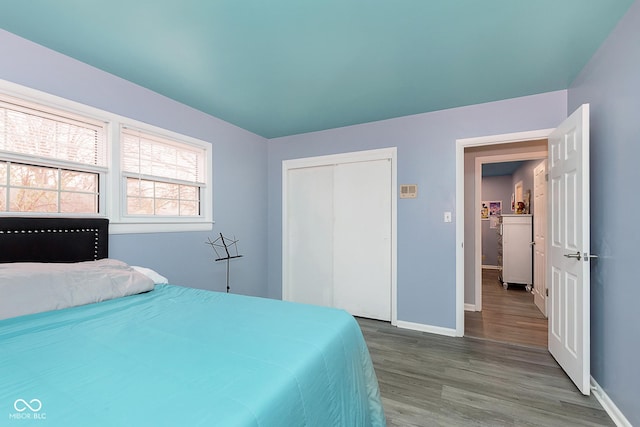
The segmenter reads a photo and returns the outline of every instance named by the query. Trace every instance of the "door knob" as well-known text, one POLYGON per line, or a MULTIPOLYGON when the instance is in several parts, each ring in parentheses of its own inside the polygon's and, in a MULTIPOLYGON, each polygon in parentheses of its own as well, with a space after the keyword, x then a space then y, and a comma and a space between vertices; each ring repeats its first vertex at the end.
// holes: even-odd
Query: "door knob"
POLYGON ((574 254, 564 254, 564 257, 570 258, 574 258, 578 260, 578 261, 581 260, 582 257, 580 252, 579 251, 574 254))

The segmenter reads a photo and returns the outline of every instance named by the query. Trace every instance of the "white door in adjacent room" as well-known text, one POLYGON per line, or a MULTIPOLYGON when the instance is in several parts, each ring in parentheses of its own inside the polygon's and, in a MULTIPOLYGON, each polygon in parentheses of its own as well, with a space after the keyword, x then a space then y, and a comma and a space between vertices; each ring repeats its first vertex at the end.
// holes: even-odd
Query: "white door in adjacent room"
POLYGON ((548 303, 549 313, 548 339, 550 352, 584 395, 588 395, 590 391, 590 242, 589 226, 590 222, 589 199, 589 104, 584 104, 549 135, 549 178, 548 217, 549 225, 547 237, 549 241, 547 255, 548 259, 547 282, 550 292, 548 303))
POLYGON ((534 245, 534 271, 533 278, 534 286, 533 291, 535 304, 544 315, 547 316, 546 295, 546 261, 545 254, 547 219, 547 203, 546 160, 535 167, 533 172, 534 176, 533 183, 534 202, 533 221, 534 245))

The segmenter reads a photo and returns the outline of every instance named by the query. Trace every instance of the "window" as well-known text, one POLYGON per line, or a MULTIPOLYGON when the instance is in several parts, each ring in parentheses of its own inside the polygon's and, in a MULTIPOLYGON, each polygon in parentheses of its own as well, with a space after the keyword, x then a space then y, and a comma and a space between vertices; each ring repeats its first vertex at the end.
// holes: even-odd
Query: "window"
POLYGON ((127 128, 123 128, 121 132, 122 149, 121 150, 123 175, 126 180, 126 215, 181 216, 198 216, 200 212, 200 194, 204 185, 205 156, 206 152, 202 148, 127 128))
POLYGON ((0 211, 9 212, 96 214, 98 210, 98 189, 99 175, 95 173, 77 171, 5 161, 0 163, 0 190, 3 196, 0 202, 0 211))
POLYGON ((211 144, 163 129, 6 82, 0 80, 0 215, 49 215, 101 216, 110 218, 112 233, 210 230, 212 225, 211 160, 211 144))
POLYGON ((106 171, 106 123, 6 96, 0 99, 0 152, 4 154, 0 160, 0 212, 23 213, 65 213, 100 214, 98 204, 100 172, 106 171))

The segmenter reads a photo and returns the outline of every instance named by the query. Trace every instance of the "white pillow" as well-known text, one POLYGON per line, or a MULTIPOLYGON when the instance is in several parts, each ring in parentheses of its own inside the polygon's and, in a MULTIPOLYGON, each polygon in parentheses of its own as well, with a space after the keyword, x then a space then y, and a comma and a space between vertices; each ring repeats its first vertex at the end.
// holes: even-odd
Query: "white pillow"
POLYGON ((135 270, 123 262, 112 259, 75 263, 14 263, 0 264, 0 319, 93 303, 153 290, 154 285, 153 280, 135 270))
POLYGON ((149 268, 138 266, 132 266, 133 269, 145 275, 151 279, 156 285, 161 284, 168 284, 168 279, 155 271, 149 268))

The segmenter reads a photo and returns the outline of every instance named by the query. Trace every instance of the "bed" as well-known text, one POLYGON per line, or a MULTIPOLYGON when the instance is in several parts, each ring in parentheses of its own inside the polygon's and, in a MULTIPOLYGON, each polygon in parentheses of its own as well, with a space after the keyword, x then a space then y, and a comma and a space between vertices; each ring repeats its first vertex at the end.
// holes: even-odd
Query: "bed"
MULTIPOLYGON (((5 318, 0 321, 0 417, 2 425, 111 426, 384 426, 385 422, 378 385, 366 345, 355 318, 340 310, 202 290, 158 283, 128 265, 108 258, 108 221, 91 219, 0 218, 0 315, 5 318), (123 272, 152 285, 126 296, 91 296, 88 300, 74 301, 93 284, 71 278, 60 284, 49 278, 86 266, 100 266, 112 263, 123 272), (25 266, 37 276, 29 299, 7 302, 31 283, 20 270, 25 266), (65 300, 71 282, 72 296, 61 306, 41 308, 36 300, 65 300), (30 302, 36 305, 32 313, 7 313, 30 302), (50 266, 63 270, 50 274, 46 272, 50 266)), ((121 279, 127 288, 133 282, 121 279)), ((116 295, 121 288, 111 285, 116 295)))

